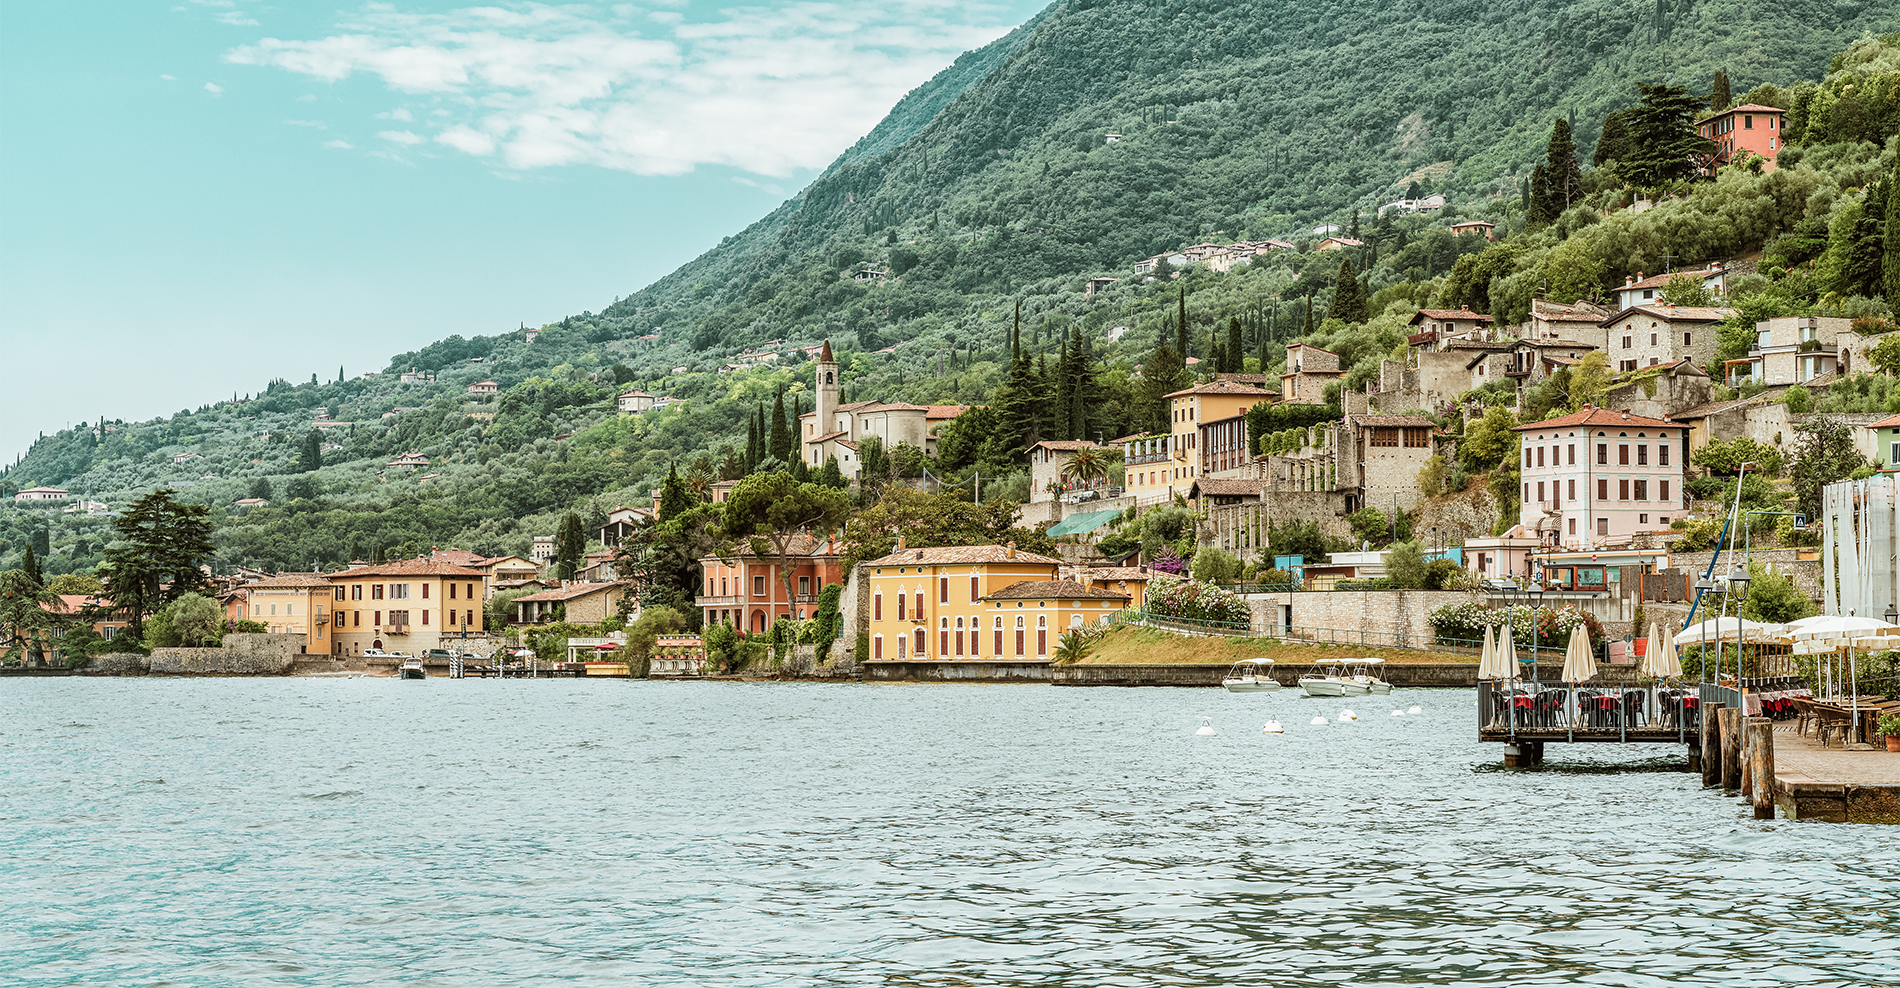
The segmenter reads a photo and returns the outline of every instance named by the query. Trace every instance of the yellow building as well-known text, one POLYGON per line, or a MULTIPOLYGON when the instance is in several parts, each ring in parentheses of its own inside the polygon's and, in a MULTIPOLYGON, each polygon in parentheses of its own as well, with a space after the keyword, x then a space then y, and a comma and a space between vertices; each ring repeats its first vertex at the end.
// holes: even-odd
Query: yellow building
POLYGON ((1013 544, 908 549, 901 538, 896 552, 866 564, 870 602, 870 660, 985 660, 1047 657, 1054 647, 1054 632, 1067 626, 1072 614, 1109 615, 1124 605, 1127 597, 1089 589, 1071 581, 1057 581, 1059 560, 1016 550, 1013 544), (1056 591, 1066 596, 1015 596, 1025 587, 1056 591))
POLYGON ((1253 405, 1273 399, 1273 394, 1261 388, 1225 380, 1216 380, 1169 394, 1170 432, 1168 439, 1169 460, 1159 465, 1166 473, 1166 486, 1185 492, 1201 473, 1200 436, 1202 424, 1245 414, 1253 405))
POLYGON ((331 653, 334 636, 330 623, 335 595, 334 586, 328 578, 320 576, 291 574, 261 580, 241 587, 245 595, 244 611, 246 618, 266 626, 270 634, 302 634, 305 639, 303 650, 309 654, 331 653))
POLYGON ((1110 567, 1083 567, 1077 573, 1077 582, 1090 589, 1109 592, 1129 598, 1128 608, 1139 609, 1144 606, 1146 587, 1153 574, 1146 567, 1130 566, 1110 567))
POLYGON ((1137 433, 1113 441, 1123 447, 1124 496, 1139 497, 1166 492, 1172 483, 1170 478, 1175 465, 1169 452, 1170 436, 1166 433, 1137 433))
POLYGON ((354 568, 328 576, 334 590, 331 653, 357 655, 368 649, 403 652, 414 655, 433 648, 455 648, 455 640, 483 633, 484 574, 477 569, 426 559, 409 559, 354 568))

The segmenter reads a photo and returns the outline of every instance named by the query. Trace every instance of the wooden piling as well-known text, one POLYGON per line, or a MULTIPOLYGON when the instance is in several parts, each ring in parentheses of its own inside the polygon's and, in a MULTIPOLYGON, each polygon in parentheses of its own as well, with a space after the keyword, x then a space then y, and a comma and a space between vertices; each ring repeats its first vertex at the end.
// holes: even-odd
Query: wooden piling
POLYGON ((1726 708, 1720 712, 1719 720, 1722 767, 1721 783, 1724 790, 1739 791, 1741 770, 1740 745, 1743 710, 1726 708))
POLYGON ((1748 725, 1750 744, 1749 772, 1751 783, 1750 793, 1755 819, 1770 820, 1775 818, 1774 784, 1774 750, 1772 721, 1762 718, 1753 718, 1748 725))
POLYGON ((1707 704, 1701 708, 1700 733, 1700 769, 1703 787, 1713 787, 1719 784, 1721 779, 1721 757, 1719 743, 1718 715, 1724 706, 1721 702, 1707 704))

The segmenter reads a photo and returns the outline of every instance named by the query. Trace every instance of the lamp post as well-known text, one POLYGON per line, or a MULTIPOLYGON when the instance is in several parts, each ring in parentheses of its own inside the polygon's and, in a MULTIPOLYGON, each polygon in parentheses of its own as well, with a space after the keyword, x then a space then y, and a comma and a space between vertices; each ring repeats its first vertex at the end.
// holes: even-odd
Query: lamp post
MULTIPOLYGON (((1701 678, 1704 683, 1708 682, 1707 675, 1707 641, 1708 619, 1705 611, 1703 611, 1704 621, 1700 624, 1701 634, 1700 654, 1701 664, 1701 678)), ((1705 577, 1697 581, 1694 588, 1697 592, 1698 601, 1706 598, 1708 594, 1715 589, 1715 583, 1710 579, 1705 577)))
POLYGON ((1524 590, 1531 603, 1531 653, 1532 679, 1534 684, 1538 682, 1538 662, 1537 658, 1539 630, 1538 621, 1538 605, 1545 591, 1540 572, 1537 576, 1529 577, 1530 581, 1524 590))
MULTIPOLYGON (((1747 691, 1743 676, 1743 656, 1740 612, 1745 601, 1747 588, 1751 578, 1744 564, 1737 564, 1728 575, 1729 596, 1741 595, 1736 602, 1738 624, 1737 635, 1737 672, 1738 690, 1744 697, 1747 691)), ((1746 704, 1744 699, 1743 708, 1746 716, 1746 704)))

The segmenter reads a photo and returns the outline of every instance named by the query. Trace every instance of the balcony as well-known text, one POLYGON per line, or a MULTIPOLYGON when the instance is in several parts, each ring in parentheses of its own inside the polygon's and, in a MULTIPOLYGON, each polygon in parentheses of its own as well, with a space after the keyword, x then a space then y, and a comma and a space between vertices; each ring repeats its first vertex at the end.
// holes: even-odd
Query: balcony
POLYGON ((1818 353, 1832 355, 1838 354, 1838 346, 1825 344, 1817 340, 1800 341, 1796 351, 1801 354, 1818 353))
POLYGON ((1530 373, 1530 369, 1528 366, 1522 367, 1513 366, 1508 368, 1503 372, 1503 376, 1510 378, 1526 378, 1530 373))

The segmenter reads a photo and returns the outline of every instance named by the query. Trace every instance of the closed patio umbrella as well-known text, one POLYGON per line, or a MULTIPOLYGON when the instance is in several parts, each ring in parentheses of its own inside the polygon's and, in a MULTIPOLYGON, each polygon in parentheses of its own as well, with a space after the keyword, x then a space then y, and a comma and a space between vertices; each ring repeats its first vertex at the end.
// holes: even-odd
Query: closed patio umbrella
POLYGON ((1676 678, 1682 676, 1683 672, 1673 638, 1661 634, 1656 626, 1652 623, 1651 636, 1650 655, 1646 656, 1645 664, 1654 676, 1664 679, 1676 678))
POLYGON ((1491 627, 1487 625, 1485 629, 1478 673, 1479 680, 1500 680, 1509 678, 1510 672, 1508 666, 1499 661, 1499 650, 1494 640, 1491 627))
POLYGON ((1597 671, 1595 659, 1591 652, 1585 626, 1581 621, 1575 625, 1567 647, 1562 679, 1566 682, 1574 684, 1585 682, 1594 677, 1597 671))

